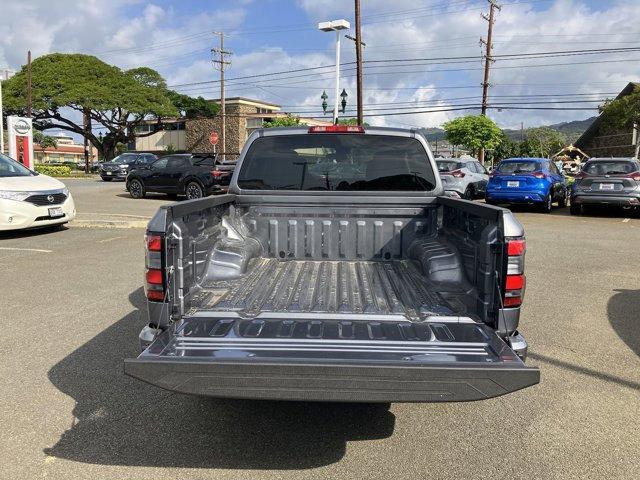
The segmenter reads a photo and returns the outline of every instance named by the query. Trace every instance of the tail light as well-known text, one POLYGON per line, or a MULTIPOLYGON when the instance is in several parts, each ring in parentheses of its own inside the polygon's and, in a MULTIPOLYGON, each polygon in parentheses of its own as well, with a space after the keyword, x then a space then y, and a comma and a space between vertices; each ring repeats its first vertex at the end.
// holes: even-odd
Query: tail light
POLYGON ((146 268, 145 275, 145 291, 146 295, 149 300, 163 302, 166 295, 166 290, 165 271, 163 267, 163 261, 162 257, 163 253, 164 239, 162 235, 149 233, 145 237, 145 247, 146 253, 145 264, 146 268))
POLYGON ((465 173, 460 170, 455 170, 449 173, 456 178, 461 178, 465 177, 465 173))
POLYGON ((640 172, 634 172, 629 175, 629 176, 632 180, 636 181, 640 181, 640 172))
POLYGON ((226 173, 219 170, 212 170, 211 173, 214 178, 220 178, 225 175, 223 174, 226 173))
POLYGON ((503 306, 507 308, 519 307, 522 303, 526 284, 526 279, 524 273, 524 258, 526 250, 526 240, 522 237, 512 237, 507 239, 507 250, 508 260, 507 275, 505 285, 505 290, 503 300, 503 306))
POLYGON ((345 125, 331 125, 327 126, 313 126, 308 129, 308 133, 365 133, 365 129, 361 126, 345 125))
POLYGON ((537 171, 532 173, 532 176, 538 179, 543 179, 545 178, 545 174, 543 172, 537 171))
POLYGON ((588 176, 584 171, 581 171, 577 173, 574 178, 576 179, 574 180, 579 180, 583 179, 588 176))

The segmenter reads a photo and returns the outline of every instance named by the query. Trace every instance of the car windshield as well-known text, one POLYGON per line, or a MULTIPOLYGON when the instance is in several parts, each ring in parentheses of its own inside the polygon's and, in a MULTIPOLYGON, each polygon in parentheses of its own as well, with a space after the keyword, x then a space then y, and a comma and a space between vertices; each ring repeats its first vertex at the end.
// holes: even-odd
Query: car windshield
POLYGON ((637 169, 633 162, 629 161, 592 161, 586 163, 583 169, 584 172, 591 175, 610 175, 623 174, 621 175, 632 173, 637 169))
POLYGON ((33 172, 28 169, 18 162, 7 156, 0 153, 0 177, 15 177, 32 176, 33 172))
POLYGON ((123 164, 127 163, 132 162, 136 159, 137 155, 138 154, 122 154, 118 156, 111 160, 111 163, 123 164))
POLYGON ((530 173, 538 170, 541 168, 539 163, 534 161, 510 161, 508 162, 503 162, 498 166, 497 171, 500 173, 509 173, 507 174, 516 173, 530 173))
POLYGON ((437 166, 439 172, 449 172, 465 167, 462 163, 454 161, 436 161, 437 166))
POLYGON ((251 145, 245 156, 239 175, 238 184, 240 188, 252 190, 281 190, 372 191, 429 191, 435 189, 435 176, 425 149, 417 139, 397 136, 352 134, 301 134, 295 135, 267 136, 256 139, 251 145))

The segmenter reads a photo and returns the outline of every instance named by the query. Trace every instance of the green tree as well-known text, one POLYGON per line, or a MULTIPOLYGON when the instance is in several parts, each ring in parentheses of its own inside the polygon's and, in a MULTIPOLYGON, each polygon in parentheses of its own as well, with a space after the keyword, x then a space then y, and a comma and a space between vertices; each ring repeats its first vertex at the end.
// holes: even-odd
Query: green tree
POLYGON ((562 148, 566 142, 566 137, 558 131, 548 127, 538 127, 525 130, 525 139, 522 144, 521 155, 532 156, 548 157, 562 148))
MULTIPOLYGON (((634 125, 640 125, 640 87, 636 86, 631 94, 611 100, 607 100, 600 108, 604 120, 603 124, 616 128, 625 129, 632 129, 634 125)), ((640 149, 640 142, 636 143, 635 157, 639 159, 640 149)))
POLYGON ((287 114, 286 116, 278 117, 273 118, 271 121, 265 121, 262 126, 265 128, 283 127, 296 126, 301 125, 299 117, 293 115, 287 114))
MULTIPOLYGON (((163 117, 175 117, 181 113, 172 100, 162 77, 152 69, 142 68, 125 71, 105 63, 95 57, 81 54, 65 54, 55 53, 40 57, 32 62, 32 113, 35 127, 39 130, 54 128, 84 135, 82 116, 88 114, 94 127, 99 129, 103 135, 92 132, 87 133, 88 139, 98 150, 103 158, 110 159, 115 156, 117 144, 127 144, 135 140, 136 127, 153 117, 161 123, 163 117)), ((3 83, 3 99, 6 111, 12 114, 24 114, 26 110, 26 69, 24 66, 21 71, 3 83)))
MULTIPOLYGON (((341 125, 357 126, 358 124, 357 118, 349 118, 343 119, 345 118, 341 119, 338 119, 338 124, 341 125)), ((366 127, 371 126, 366 122, 362 122, 362 126, 366 127)))
POLYGON ((503 132, 501 132, 499 143, 491 150, 487 151, 487 161, 494 165, 503 159, 517 157, 521 155, 521 143, 510 138, 503 132))
POLYGON ((498 126, 490 119, 486 116, 482 115, 468 115, 446 122, 443 126, 448 141, 453 145, 459 145, 470 151, 475 156, 481 148, 488 150, 495 148, 500 142, 502 137, 502 132, 498 126))
POLYGON ((33 136, 33 141, 39 145, 42 149, 48 148, 52 148, 57 149, 57 138, 49 136, 44 134, 40 131, 34 129, 33 136))

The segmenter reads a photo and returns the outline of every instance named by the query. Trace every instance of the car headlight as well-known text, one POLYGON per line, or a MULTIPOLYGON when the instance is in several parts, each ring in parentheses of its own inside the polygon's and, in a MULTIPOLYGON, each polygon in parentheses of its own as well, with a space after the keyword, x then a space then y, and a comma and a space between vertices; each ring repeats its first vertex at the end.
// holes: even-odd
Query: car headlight
POLYGON ((123 164, 118 168, 123 169, 125 169, 129 167, 129 165, 127 164, 123 164))
POLYGON ((65 187, 62 191, 63 194, 67 197, 69 197, 70 193, 67 187, 65 187))
POLYGON ((1 191, 0 189, 0 198, 5 199, 18 201, 22 201, 29 197, 31 194, 31 192, 17 191, 1 191))

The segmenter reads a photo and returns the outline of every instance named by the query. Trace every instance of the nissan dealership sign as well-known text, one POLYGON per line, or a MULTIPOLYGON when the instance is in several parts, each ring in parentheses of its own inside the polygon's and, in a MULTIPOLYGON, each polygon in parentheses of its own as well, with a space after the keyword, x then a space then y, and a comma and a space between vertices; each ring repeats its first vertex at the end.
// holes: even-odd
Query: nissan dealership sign
POLYGON ((9 136, 8 142, 9 144, 9 156, 13 158, 27 167, 32 169, 34 165, 33 152, 33 134, 32 119, 23 117, 7 116, 7 128, 9 136))

